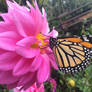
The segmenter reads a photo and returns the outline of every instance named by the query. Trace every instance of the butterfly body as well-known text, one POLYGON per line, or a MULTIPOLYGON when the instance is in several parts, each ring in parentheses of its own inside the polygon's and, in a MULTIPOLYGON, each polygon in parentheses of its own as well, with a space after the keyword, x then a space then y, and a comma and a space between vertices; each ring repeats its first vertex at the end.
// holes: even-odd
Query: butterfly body
POLYGON ((60 70, 65 73, 73 73, 83 70, 89 63, 91 58, 92 52, 92 36, 88 36, 82 35, 84 36, 78 36, 80 37, 74 36, 75 37, 70 37, 56 38, 50 37, 50 42, 49 40, 50 44, 50 47, 53 51, 55 58, 60 70))

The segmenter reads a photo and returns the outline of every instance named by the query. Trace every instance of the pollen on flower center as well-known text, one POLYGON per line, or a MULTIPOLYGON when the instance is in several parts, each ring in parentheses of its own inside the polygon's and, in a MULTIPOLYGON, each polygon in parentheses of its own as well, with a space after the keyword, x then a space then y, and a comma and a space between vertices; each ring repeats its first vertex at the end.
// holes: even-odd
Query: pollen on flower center
POLYGON ((47 43, 45 40, 46 40, 46 37, 40 33, 36 35, 37 41, 38 42, 36 42, 30 46, 32 47, 30 48, 41 48, 46 47, 47 43))

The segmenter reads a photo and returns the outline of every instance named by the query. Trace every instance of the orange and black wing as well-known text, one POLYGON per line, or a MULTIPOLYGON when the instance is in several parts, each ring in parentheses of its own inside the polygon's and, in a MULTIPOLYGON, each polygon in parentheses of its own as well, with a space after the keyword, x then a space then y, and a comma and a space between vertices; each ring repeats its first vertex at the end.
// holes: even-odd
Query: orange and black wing
POLYGON ((86 41, 82 41, 84 40, 76 37, 73 38, 69 38, 59 39, 61 38, 57 39, 54 39, 54 44, 52 41, 52 49, 58 65, 60 70, 66 73, 72 73, 77 72, 82 70, 89 64, 91 55, 92 44, 86 41))

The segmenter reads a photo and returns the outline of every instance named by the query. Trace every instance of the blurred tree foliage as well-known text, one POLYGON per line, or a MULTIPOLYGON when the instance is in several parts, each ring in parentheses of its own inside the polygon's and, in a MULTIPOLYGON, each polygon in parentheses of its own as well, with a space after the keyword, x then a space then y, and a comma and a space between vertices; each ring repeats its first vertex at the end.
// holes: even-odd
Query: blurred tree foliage
MULTIPOLYGON (((91 65, 83 71, 79 73, 73 75, 69 74, 63 74, 62 72, 58 71, 52 70, 52 78, 54 78, 56 80, 57 84, 56 92, 92 92, 92 62, 91 65), (72 79, 72 83, 71 81, 72 79)), ((37 0, 37 1, 41 10, 42 7, 44 7, 47 13, 48 21, 68 11, 70 11, 79 7, 87 3, 92 1, 92 0, 37 0)), ((77 36, 77 34, 81 35, 82 33, 85 34, 92 34, 92 25, 90 22, 90 26, 86 27, 85 26, 85 22, 84 22, 79 32, 80 33, 76 33, 77 36)), ((5 1, 6 0, 0 0, 0 12, 7 12, 7 7, 5 1)), ((58 21, 54 20, 51 22, 49 22, 50 26, 55 26, 59 25, 62 21, 60 18, 58 21)), ((50 92, 52 90, 51 87, 50 83, 48 82, 46 82, 45 85, 46 91, 44 92, 50 92)), ((5 86, 1 86, 0 84, 0 92, 11 92, 11 90, 7 90, 5 86)), ((22 5, 26 5, 26 0, 14 0, 16 1, 20 4, 22 5)), ((32 4, 32 0, 27 0, 30 1, 32 4)), ((72 14, 71 16, 73 16, 72 14)), ((62 31, 63 33, 63 30, 62 31)))

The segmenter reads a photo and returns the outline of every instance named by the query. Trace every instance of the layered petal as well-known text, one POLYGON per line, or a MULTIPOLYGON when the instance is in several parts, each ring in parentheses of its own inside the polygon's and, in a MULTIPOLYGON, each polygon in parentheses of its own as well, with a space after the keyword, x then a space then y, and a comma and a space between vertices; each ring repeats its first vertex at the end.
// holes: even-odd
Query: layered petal
POLYGON ((30 9, 30 15, 32 16, 33 20, 34 22, 35 20, 35 25, 37 25, 35 31, 36 29, 35 34, 35 35, 41 32, 43 34, 48 34, 49 30, 50 32, 48 24, 46 17, 46 13, 44 9, 42 9, 43 15, 42 14, 40 11, 40 10, 37 4, 36 0, 35 0, 34 4, 35 8, 33 8, 31 4, 28 2, 27 1, 29 8, 30 6, 31 11, 30 9))
POLYGON ((30 82, 31 84, 33 80, 34 82, 36 80, 35 75, 36 77, 36 72, 29 72, 23 76, 22 77, 19 81, 18 84, 18 86, 22 86, 25 85, 30 82))
POLYGON ((16 33, 16 28, 14 24, 10 22, 11 23, 4 22, 0 22, 0 34, 2 32, 11 31, 15 31, 16 33))
POLYGON ((7 72, 0 71, 0 84, 10 84, 15 82, 19 80, 19 77, 15 76, 12 75, 12 71, 5 71, 7 72))
POLYGON ((40 49, 38 48, 31 48, 31 45, 36 42, 36 38, 32 37, 28 37, 26 38, 25 38, 16 43, 17 44, 16 48, 16 52, 20 55, 26 58, 32 58, 37 55, 39 55, 40 51, 40 49))
POLYGON ((6 31, 8 32, 4 32, 0 33, 0 38, 9 38, 15 40, 20 40, 21 38, 16 32, 12 31, 6 31))
POLYGON ((17 82, 13 82, 15 83, 8 84, 7 87, 8 89, 12 89, 17 87, 17 82))
POLYGON ((41 55, 38 55, 38 57, 37 55, 31 65, 30 70, 31 72, 35 72, 40 66, 41 68, 41 64, 43 61, 43 59, 41 55))
POLYGON ((12 31, 6 31, 8 32, 4 32, 0 33, 0 48, 5 49, 3 50, 15 51, 16 43, 17 41, 21 39, 21 37, 19 37, 17 33, 12 31))
POLYGON ((56 63, 55 57, 54 57, 53 53, 51 53, 47 56, 49 56, 50 61, 53 68, 57 70, 58 68, 57 64, 56 63))
POLYGON ((20 57, 18 56, 16 56, 18 55, 13 52, 5 52, 1 54, 0 55, 0 70, 4 70, 5 71, 13 69, 14 67, 17 63, 20 57))
POLYGON ((19 76, 29 72, 30 70, 31 63, 33 59, 29 60, 25 59, 26 58, 21 58, 18 62, 14 68, 13 73, 13 75, 17 76, 15 75, 19 76))
POLYGON ((50 75, 50 65, 48 56, 45 54, 41 56, 43 57, 43 63, 42 61, 41 66, 38 71, 37 76, 38 82, 41 83, 46 81, 50 75))
POLYGON ((14 51, 15 51, 16 43, 16 41, 12 39, 8 38, 0 38, 0 48, 5 50, 14 51))

